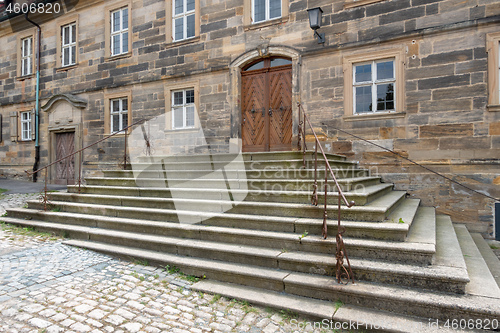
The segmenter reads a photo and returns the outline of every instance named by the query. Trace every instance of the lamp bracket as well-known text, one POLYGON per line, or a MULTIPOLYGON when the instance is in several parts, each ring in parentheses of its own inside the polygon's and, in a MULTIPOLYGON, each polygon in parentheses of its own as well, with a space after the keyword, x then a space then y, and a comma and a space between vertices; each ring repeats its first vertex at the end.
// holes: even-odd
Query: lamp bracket
POLYGON ((318 40, 318 44, 325 43, 325 33, 318 33, 317 30, 314 30, 314 35, 317 36, 318 40))

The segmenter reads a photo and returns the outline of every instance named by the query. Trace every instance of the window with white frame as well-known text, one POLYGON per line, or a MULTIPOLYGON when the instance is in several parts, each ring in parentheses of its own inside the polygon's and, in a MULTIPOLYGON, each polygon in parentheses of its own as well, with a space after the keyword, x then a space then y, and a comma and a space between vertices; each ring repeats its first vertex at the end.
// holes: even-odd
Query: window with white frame
POLYGON ((395 88, 396 84, 395 73, 395 59, 384 59, 380 60, 353 64, 353 107, 354 114, 363 114, 377 112, 389 112, 395 110, 395 88))
POLYGON ((195 0, 173 0, 173 18, 172 22, 173 26, 173 37, 174 41, 177 41, 194 37, 195 35, 195 0))
POLYGON ((252 0, 252 19, 253 23, 257 23, 278 18, 282 16, 282 0, 252 0))
POLYGON ((22 112, 20 113, 21 119, 21 139, 22 141, 26 141, 31 140, 31 112, 27 111, 28 112, 22 112))
POLYGON ((111 49, 111 56, 114 56, 126 53, 129 51, 129 26, 129 16, 128 7, 124 7, 122 8, 111 12, 111 49))
POLYGON ((122 130, 128 126, 128 110, 129 112, 128 99, 126 98, 119 98, 115 99, 110 99, 110 127, 112 133, 118 132, 122 130))
POLYGON ((31 36, 21 40, 21 75, 24 76, 32 74, 33 58, 33 39, 31 36))
POLYGON ((175 129, 195 128, 195 104, 194 89, 186 89, 184 90, 172 91, 172 128, 175 129))
POLYGON ((63 67, 73 65, 76 63, 76 23, 70 23, 72 24, 65 25, 61 27, 61 64, 63 67))

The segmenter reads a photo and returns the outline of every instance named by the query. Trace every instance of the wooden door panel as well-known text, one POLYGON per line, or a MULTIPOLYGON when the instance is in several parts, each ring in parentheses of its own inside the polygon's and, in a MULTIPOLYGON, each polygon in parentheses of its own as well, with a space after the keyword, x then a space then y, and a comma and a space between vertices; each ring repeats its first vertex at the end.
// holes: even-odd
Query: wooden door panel
POLYGON ((242 79, 242 135, 243 146, 251 149, 254 151, 264 150, 266 142, 265 103, 263 96, 265 96, 266 78, 266 73, 256 73, 258 74, 243 76, 242 79))
POLYGON ((292 138, 292 93, 292 75, 291 68, 279 71, 273 71, 269 73, 270 77, 270 107, 272 111, 269 118, 270 126, 270 150, 281 150, 286 148, 290 149, 292 138))
POLYGON ((244 151, 256 151, 287 150, 291 149, 293 119, 292 118, 292 69, 291 64, 277 68, 266 68, 249 72, 242 73, 242 139, 244 151))
MULTIPOLYGON (((55 182, 59 184, 74 184, 75 166, 75 160, 74 156, 63 160, 56 163, 56 178, 55 182)), ((69 132, 65 133, 56 133, 56 161, 74 152, 75 147, 74 142, 75 137, 74 132, 69 132)))

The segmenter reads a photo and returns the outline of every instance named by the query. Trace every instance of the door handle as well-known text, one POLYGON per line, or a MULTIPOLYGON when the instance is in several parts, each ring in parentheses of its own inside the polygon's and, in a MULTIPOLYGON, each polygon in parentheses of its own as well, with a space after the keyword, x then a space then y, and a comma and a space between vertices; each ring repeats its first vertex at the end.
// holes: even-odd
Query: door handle
POLYGON ((269 110, 269 116, 272 116, 273 111, 271 107, 269 110))

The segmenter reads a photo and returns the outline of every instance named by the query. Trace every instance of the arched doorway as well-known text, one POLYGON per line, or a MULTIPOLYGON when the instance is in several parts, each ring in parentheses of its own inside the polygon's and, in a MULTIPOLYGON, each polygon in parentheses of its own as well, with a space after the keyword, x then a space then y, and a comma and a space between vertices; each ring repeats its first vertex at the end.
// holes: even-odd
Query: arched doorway
POLYGON ((292 90, 292 60, 284 57, 268 57, 249 64, 242 69, 241 74, 241 127, 242 149, 249 152, 290 150, 293 133, 292 90))

